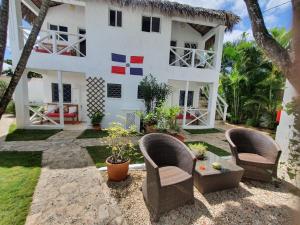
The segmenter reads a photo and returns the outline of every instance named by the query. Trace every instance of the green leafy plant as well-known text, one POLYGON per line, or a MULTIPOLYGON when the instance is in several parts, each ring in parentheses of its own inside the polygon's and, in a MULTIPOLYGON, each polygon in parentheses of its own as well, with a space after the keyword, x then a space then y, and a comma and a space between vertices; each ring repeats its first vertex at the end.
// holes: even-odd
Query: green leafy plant
POLYGON ((179 129, 176 123, 176 117, 180 112, 180 107, 178 106, 167 107, 162 105, 156 109, 157 127, 158 129, 162 130, 166 130, 170 129, 173 130, 177 130, 179 129))
POLYGON ((97 112, 93 114, 91 118, 91 121, 92 125, 98 125, 100 124, 102 120, 105 115, 101 112, 97 112))
POLYGON ((109 162, 114 164, 123 163, 127 161, 136 154, 138 154, 136 150, 136 148, 130 139, 130 137, 134 135, 136 132, 136 127, 133 126, 128 129, 126 129, 119 123, 113 122, 107 130, 108 134, 108 136, 106 139, 108 144, 108 148, 111 149, 112 154, 108 159, 109 162))
POLYGON ((192 151, 197 159, 204 159, 205 157, 205 155, 207 151, 207 146, 201 143, 191 143, 193 144, 188 144, 188 146, 192 151))
POLYGON ((155 108, 161 106, 161 105, 166 99, 171 92, 170 88, 167 84, 163 83, 159 83, 156 78, 152 75, 150 74, 143 78, 143 79, 139 84, 142 95, 145 103, 146 111, 147 113, 155 111, 155 108))

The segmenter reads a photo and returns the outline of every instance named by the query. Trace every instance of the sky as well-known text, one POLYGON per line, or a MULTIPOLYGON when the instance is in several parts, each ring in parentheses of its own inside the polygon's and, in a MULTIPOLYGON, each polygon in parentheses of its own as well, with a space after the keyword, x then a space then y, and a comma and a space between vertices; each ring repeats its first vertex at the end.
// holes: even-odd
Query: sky
MULTIPOLYGON (((232 32, 226 32, 224 39, 224 42, 229 41, 234 41, 240 38, 240 37, 243 32, 247 32, 249 34, 248 37, 249 39, 253 39, 250 22, 246 6, 243 0, 169 0, 172 1, 176 1, 182 3, 188 4, 194 6, 198 6, 206 8, 228 10, 232 12, 241 17, 241 21, 235 26, 232 32)), ((285 0, 259 0, 260 7, 261 7, 267 28, 280 27, 284 27, 288 30, 292 29, 291 28, 292 22, 292 14, 291 1, 285 0)), ((5 58, 10 58, 9 42, 6 51, 5 58)))

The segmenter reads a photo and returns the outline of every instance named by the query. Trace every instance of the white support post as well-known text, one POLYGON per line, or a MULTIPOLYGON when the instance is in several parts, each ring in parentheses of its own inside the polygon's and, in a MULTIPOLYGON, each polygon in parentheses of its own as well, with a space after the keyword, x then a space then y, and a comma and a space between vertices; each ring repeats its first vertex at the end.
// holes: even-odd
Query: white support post
POLYGON ((12 54, 12 60, 13 66, 16 66, 18 59, 19 61, 20 54, 20 50, 23 49, 24 45, 23 32, 20 28, 22 25, 21 1, 22 0, 9 0, 9 27, 8 25, 9 33, 10 43, 12 54))
POLYGON ((182 125, 183 123, 183 129, 186 124, 187 107, 188 95, 189 86, 189 82, 187 79, 186 84, 185 94, 184 105, 184 112, 183 121, 182 125))
POLYGON ((52 43, 52 54, 56 54, 57 52, 57 36, 56 31, 51 31, 52 43))
POLYGON ((60 124, 63 128, 64 124, 64 114, 63 97, 63 92, 62 75, 62 71, 57 71, 58 88, 59 98, 59 112, 60 124))
POLYGON ((226 27, 224 26, 219 26, 216 32, 215 37, 214 49, 215 53, 214 60, 214 65, 215 70, 219 72, 221 67, 222 53, 223 48, 223 44, 224 32, 226 27))
POLYGON ((195 67, 195 57, 196 49, 192 49, 192 57, 191 61, 192 59, 191 66, 194 67, 195 67))
POLYGON ((209 94, 208 111, 208 126, 211 128, 213 128, 215 123, 216 105, 218 93, 218 82, 213 83, 209 84, 209 94))
POLYGON ((22 129, 26 128, 27 125, 29 125, 29 117, 28 98, 28 86, 27 71, 25 70, 16 88, 14 95, 15 106, 16 112, 16 124, 18 129, 22 129))

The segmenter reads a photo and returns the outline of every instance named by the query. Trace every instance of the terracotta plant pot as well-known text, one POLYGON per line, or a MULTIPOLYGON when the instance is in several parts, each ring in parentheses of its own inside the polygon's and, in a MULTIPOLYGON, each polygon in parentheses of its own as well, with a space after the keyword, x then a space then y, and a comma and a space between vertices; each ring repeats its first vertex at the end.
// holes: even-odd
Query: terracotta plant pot
POLYGON ((114 164, 109 162, 108 161, 109 158, 107 158, 106 161, 108 177, 110 181, 121 181, 126 179, 128 175, 129 166, 130 160, 127 161, 123 163, 114 164))
POLYGON ((179 134, 172 135, 174 136, 174 137, 183 142, 184 142, 185 138, 184 136, 179 134))
POLYGON ((156 130, 155 125, 145 125, 145 132, 148 133, 153 133, 157 132, 157 128, 156 130))
POLYGON ((93 127, 94 130, 99 131, 101 130, 101 125, 99 124, 94 124, 93 127))

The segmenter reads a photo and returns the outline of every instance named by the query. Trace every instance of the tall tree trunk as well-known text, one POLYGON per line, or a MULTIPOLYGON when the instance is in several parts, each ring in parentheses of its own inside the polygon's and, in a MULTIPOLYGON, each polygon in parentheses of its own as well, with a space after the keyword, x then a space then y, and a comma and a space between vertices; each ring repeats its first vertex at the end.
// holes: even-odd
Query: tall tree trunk
MULTIPOLYGON (((298 84, 300 87, 300 0, 294 0, 292 1, 293 13, 293 34, 292 32, 293 38, 293 44, 292 42, 294 53, 294 57, 293 68, 292 73, 296 76, 297 76, 299 82, 298 84)), ((296 88, 297 91, 300 96, 300 88, 296 88)))
POLYGON ((1 23, 0 30, 0 75, 2 74, 2 70, 4 59, 5 51, 6 47, 7 33, 8 20, 9 8, 9 0, 2 0, 0 4, 0 25, 1 23))
MULTIPOLYGON (((246 4, 249 15, 251 22, 252 27, 253 35, 257 43, 264 51, 267 55, 280 69, 284 75, 300 94, 300 80, 298 74, 293 72, 293 62, 292 57, 287 50, 282 47, 272 36, 268 31, 265 25, 264 19, 259 5, 257 0, 244 0, 246 4)), ((295 21, 295 17, 299 14, 299 8, 299 0, 292 0, 293 4, 298 7, 293 7, 294 19, 294 23, 299 23, 299 21, 295 21)))
POLYGON ((11 99, 17 85, 26 67, 27 62, 30 56, 32 50, 35 43, 40 30, 46 16, 47 12, 49 8, 50 0, 43 0, 41 6, 39 13, 33 24, 33 26, 22 52, 21 56, 17 65, 14 72, 7 89, 2 98, 0 101, 0 120, 8 104, 11 99))

